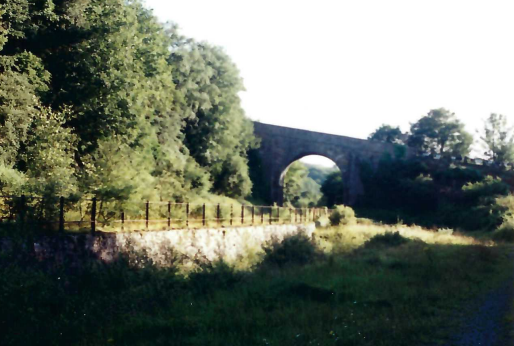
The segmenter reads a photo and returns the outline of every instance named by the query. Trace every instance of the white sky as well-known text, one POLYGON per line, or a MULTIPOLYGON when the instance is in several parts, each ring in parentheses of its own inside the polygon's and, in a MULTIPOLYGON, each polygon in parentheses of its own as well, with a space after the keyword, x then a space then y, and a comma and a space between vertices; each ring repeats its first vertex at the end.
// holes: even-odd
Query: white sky
POLYGON ((182 34, 223 47, 239 68, 246 90, 241 96, 246 113, 251 119, 273 124, 360 138, 365 138, 383 123, 401 127, 403 131, 433 108, 444 107, 456 113, 471 133, 482 126, 482 121, 492 112, 504 114, 514 123, 514 1, 433 0, 429 1, 411 0, 308 1, 294 0, 146 0, 147 6, 152 9, 161 21, 173 21, 179 25, 182 34))

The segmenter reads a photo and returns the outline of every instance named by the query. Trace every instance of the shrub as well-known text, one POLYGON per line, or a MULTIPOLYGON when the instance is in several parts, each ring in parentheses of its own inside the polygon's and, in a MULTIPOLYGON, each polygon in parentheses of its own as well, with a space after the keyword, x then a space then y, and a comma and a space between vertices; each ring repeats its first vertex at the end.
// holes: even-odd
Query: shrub
POLYGON ((269 265, 282 267, 288 264, 303 265, 314 262, 312 261, 322 256, 320 251, 316 247, 314 243, 304 234, 301 233, 285 238, 282 242, 274 241, 270 243, 264 248, 265 254, 264 259, 262 263, 264 266, 269 265))
POLYGON ((368 249, 372 249, 388 247, 396 247, 406 243, 410 241, 410 240, 402 236, 401 236, 399 232, 387 232, 383 234, 376 235, 369 240, 364 243, 364 248, 368 249))
POLYGON ((492 204, 497 196, 504 196, 508 195, 509 190, 509 186, 499 178, 495 178, 491 176, 487 176, 484 180, 479 182, 473 183, 469 183, 462 187, 462 189, 464 196, 464 202, 468 205, 475 205, 479 204, 481 205, 492 204))
POLYGON ((230 289, 242 280, 245 274, 241 272, 237 272, 225 262, 220 261, 213 263, 208 263, 203 265, 197 270, 189 274, 190 283, 193 289, 197 294, 202 295, 207 294, 217 289, 230 289))
POLYGON ((316 228, 322 227, 327 227, 330 225, 330 221, 328 217, 324 215, 318 217, 315 222, 316 228))
POLYGON ((496 241, 510 242, 514 242, 514 218, 512 217, 506 217, 503 222, 493 234, 492 233, 492 238, 496 241))
POLYGON ((333 211, 332 212, 329 218, 332 226, 343 225, 352 224, 356 222, 356 219, 354 210, 350 207, 343 205, 337 205, 333 211))

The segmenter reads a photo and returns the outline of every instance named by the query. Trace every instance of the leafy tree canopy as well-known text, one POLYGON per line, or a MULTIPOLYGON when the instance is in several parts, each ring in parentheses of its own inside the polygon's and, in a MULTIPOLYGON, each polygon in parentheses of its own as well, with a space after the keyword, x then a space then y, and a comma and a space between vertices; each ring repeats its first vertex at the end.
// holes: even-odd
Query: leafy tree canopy
POLYGON ((404 144, 404 136, 401 131, 399 127, 391 127, 393 126, 383 124, 368 137, 368 140, 379 141, 390 143, 399 144, 404 144))
POLYGON ((286 204, 296 207, 312 207, 317 205, 322 195, 320 191, 320 185, 308 176, 309 172, 308 168, 301 161, 296 161, 289 166, 284 179, 284 199, 286 204))
POLYGON ((174 28, 160 24, 150 10, 145 9, 138 0, 39 0, 0 1, 0 134, 0 192, 45 194, 93 194, 105 200, 114 199, 125 200, 151 198, 183 200, 193 195, 202 195, 212 192, 237 197, 247 197, 252 187, 248 173, 247 150, 257 145, 250 122, 244 115, 238 95, 244 88, 237 68, 220 48, 181 37, 174 28))
POLYGON ((421 153, 434 154, 438 154, 448 156, 468 155, 470 151, 470 147, 473 141, 473 136, 464 130, 464 125, 456 118, 455 114, 443 108, 432 110, 425 116, 415 123, 411 125, 411 131, 408 141, 408 145, 416 149, 421 153))
POLYGON ((487 158, 493 160, 495 163, 502 164, 514 161, 514 136, 512 133, 512 127, 509 127, 507 123, 507 119, 504 115, 492 113, 484 122, 484 127, 480 138, 485 151, 484 153, 487 158))

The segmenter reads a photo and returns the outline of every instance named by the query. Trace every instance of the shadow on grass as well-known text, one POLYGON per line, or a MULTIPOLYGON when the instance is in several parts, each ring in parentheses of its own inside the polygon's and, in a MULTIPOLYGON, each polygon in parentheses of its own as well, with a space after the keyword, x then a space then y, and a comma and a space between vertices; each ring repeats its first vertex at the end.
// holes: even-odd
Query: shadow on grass
MULTIPOLYGON (((37 260, 23 243, 0 256, 0 345, 234 345, 418 345, 442 337, 452 325, 449 317, 456 307, 492 286, 506 275, 505 256, 501 249, 478 246, 454 246, 428 245, 418 241, 408 241, 393 235, 372 240, 368 244, 347 255, 323 256, 310 239, 303 236, 294 236, 281 243, 272 243, 266 248, 263 261, 251 272, 241 272, 222 262, 209 264, 198 263, 197 269, 186 276, 178 274, 176 267, 162 268, 155 265, 143 254, 128 254, 109 264, 103 264, 92 258, 86 258, 81 266, 37 260)), ((170 252, 169 261, 179 261, 183 258, 170 252)))

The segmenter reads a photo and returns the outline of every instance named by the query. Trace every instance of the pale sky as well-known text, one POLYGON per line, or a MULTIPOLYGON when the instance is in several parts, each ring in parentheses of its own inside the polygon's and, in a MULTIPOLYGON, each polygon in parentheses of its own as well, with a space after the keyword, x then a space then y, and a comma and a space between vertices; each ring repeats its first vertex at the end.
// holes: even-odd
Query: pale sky
POLYGON ((483 121, 491 112, 505 114, 514 125, 514 1, 433 0, 429 1, 409 0, 310 1, 292 0, 145 0, 161 21, 177 22, 183 35, 223 47, 238 67, 247 90, 240 95, 247 117, 267 123, 360 138, 365 138, 383 123, 398 126, 404 131, 431 109, 443 107, 455 112, 471 134, 483 126, 483 121))

